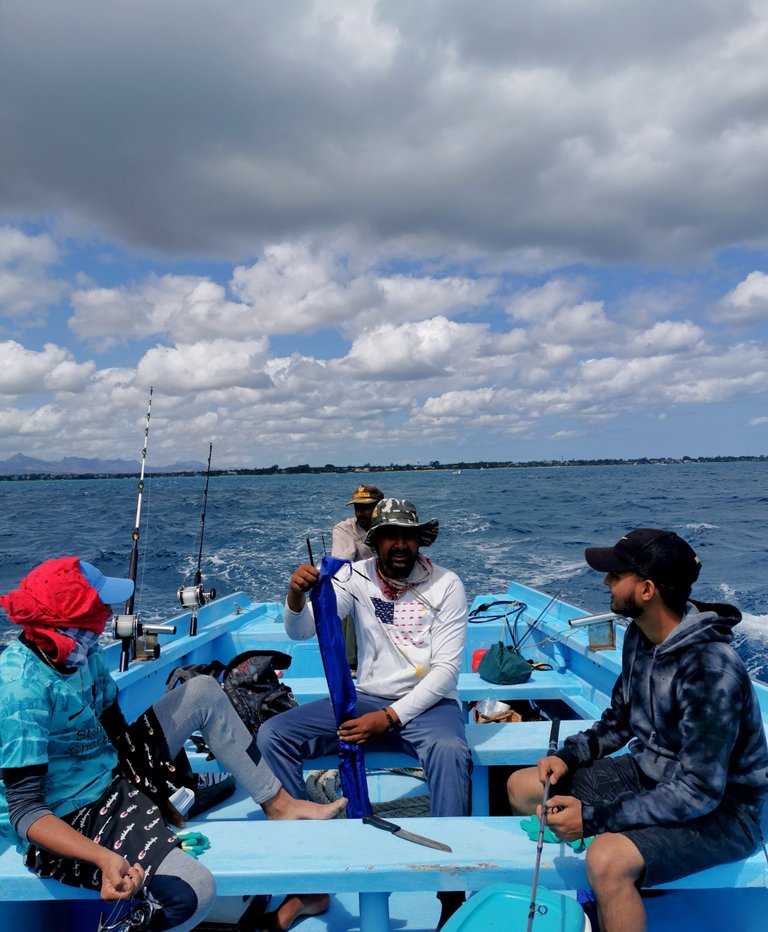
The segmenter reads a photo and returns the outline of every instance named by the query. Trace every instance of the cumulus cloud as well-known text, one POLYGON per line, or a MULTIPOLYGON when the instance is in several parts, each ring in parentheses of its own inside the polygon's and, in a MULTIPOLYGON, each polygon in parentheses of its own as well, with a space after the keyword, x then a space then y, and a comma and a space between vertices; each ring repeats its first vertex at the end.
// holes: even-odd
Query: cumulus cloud
POLYGON ((177 343, 191 343, 204 339, 311 333, 334 326, 351 338, 386 320, 393 324, 441 315, 453 316, 484 305, 496 286, 494 278, 475 279, 461 276, 436 277, 423 273, 387 275, 375 268, 361 267, 359 258, 352 269, 348 255, 301 242, 269 245, 254 264, 237 266, 226 285, 198 276, 153 275, 120 288, 86 287, 75 290, 70 299, 75 312, 68 324, 78 336, 100 347, 112 346, 130 339, 166 335, 177 343))
POLYGON ((38 393, 42 390, 53 392, 76 392, 82 389, 95 369, 94 362, 77 363, 70 352, 64 348, 48 343, 44 347, 40 352, 31 351, 15 341, 0 342, 0 356, 3 360, 3 364, 0 368, 0 393, 8 395, 29 395, 38 393))
POLYGON ((556 313, 579 304, 585 292, 586 282, 577 279, 572 280, 555 277, 538 287, 520 290, 509 299, 506 310, 513 320, 531 322, 552 318, 556 313))
POLYGON ((699 326, 690 321, 677 321, 668 320, 657 322, 647 330, 643 330, 632 335, 627 344, 627 351, 644 355, 653 355, 657 353, 685 353, 698 348, 705 342, 705 333, 699 326))
POLYGON ((58 251, 52 238, 48 234, 28 235, 11 226, 0 226, 0 315, 14 317, 46 310, 48 306, 58 301, 66 292, 67 284, 50 277, 50 270, 58 260, 58 251))
POLYGON ((69 322, 70 328, 82 338, 100 346, 111 346, 129 339, 165 334, 178 343, 191 343, 211 337, 236 335, 249 336, 259 329, 253 320, 248 308, 228 301, 223 286, 209 279, 192 276, 163 275, 150 277, 139 284, 131 284, 121 288, 86 288, 75 291, 70 299, 75 312, 69 322))
POLYGON ((602 302, 584 302, 573 307, 559 309, 549 320, 542 321, 531 328, 534 336, 544 342, 553 343, 594 345, 610 341, 617 328, 605 315, 602 302))
POLYGON ((717 317, 726 323, 743 324, 748 324, 768 319, 768 274, 760 271, 753 271, 723 298, 718 309, 717 317))
POLYGON ((344 257, 327 250, 313 251, 306 242, 285 243, 267 246, 259 262, 249 266, 240 266, 234 271, 232 289, 239 299, 252 308, 264 333, 284 333, 311 332, 324 326, 342 323, 367 307, 382 304, 382 297, 373 278, 367 275, 355 277, 345 268, 344 257))
POLYGON ((472 354, 472 347, 478 345, 485 337, 486 327, 482 325, 454 323, 441 315, 427 320, 396 326, 385 324, 356 339, 345 359, 340 364, 352 377, 391 380, 417 380, 446 375, 461 368, 465 354, 472 354))
POLYGON ((244 341, 217 339, 212 341, 183 346, 158 346, 148 351, 140 361, 137 368, 137 378, 144 384, 162 385, 163 390, 173 395, 226 388, 260 387, 269 383, 263 369, 266 358, 266 341, 244 341))

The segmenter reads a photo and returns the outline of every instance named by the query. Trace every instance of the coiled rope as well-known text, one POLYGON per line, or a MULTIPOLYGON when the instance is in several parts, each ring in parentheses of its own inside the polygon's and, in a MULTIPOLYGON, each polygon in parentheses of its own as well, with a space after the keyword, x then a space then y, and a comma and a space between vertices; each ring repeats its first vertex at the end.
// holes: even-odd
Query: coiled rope
MULTIPOLYGON (((335 801, 340 795, 340 780, 338 770, 316 770, 308 773, 306 777, 307 796, 312 802, 325 803, 335 801)), ((416 817, 429 815, 429 795, 418 795, 399 798, 394 800, 371 803, 374 813, 387 816, 416 817)), ((427 781, 422 768, 392 768, 385 772, 398 775, 409 776, 422 781, 427 781)))

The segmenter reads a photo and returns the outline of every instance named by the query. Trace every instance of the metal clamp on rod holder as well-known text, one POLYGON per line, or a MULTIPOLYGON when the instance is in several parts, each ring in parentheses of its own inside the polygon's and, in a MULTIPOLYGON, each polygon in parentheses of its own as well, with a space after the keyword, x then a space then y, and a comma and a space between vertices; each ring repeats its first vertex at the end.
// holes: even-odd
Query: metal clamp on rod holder
POLYGON ((145 624, 141 622, 137 614, 122 614, 114 616, 112 624, 113 637, 122 641, 120 664, 120 672, 127 670, 131 659, 141 661, 157 659, 160 655, 160 646, 156 639, 159 634, 176 634, 176 626, 170 625, 145 624))
POLYGON ((610 649, 616 649, 614 623, 619 618, 614 611, 579 617, 568 621, 570 627, 588 627, 588 648, 594 651, 610 649))

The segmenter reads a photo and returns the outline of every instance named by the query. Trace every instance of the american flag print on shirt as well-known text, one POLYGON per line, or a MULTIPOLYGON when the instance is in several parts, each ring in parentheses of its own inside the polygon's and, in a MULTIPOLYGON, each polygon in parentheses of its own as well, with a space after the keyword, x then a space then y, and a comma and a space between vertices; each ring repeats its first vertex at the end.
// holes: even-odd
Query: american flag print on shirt
POLYGON ((432 617, 432 614, 423 603, 417 600, 393 602, 372 596, 372 602, 376 616, 387 628, 388 633, 393 642, 402 647, 412 646, 417 647, 422 647, 426 645, 425 635, 432 617))

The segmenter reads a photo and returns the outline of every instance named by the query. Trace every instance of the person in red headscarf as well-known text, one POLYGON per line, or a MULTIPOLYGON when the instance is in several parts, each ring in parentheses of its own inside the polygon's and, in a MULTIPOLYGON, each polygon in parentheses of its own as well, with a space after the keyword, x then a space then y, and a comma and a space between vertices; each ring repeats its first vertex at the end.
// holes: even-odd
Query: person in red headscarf
POLYGON ((213 677, 196 677, 167 693, 129 727, 120 712, 116 686, 99 643, 113 604, 123 603, 134 593, 132 580, 106 576, 91 564, 74 557, 47 560, 22 579, 18 589, 0 597, 0 604, 22 633, 0 655, 0 836, 15 844, 33 872, 68 884, 98 890, 105 900, 129 899, 145 888, 157 905, 147 929, 189 931, 202 921, 215 899, 215 883, 208 869, 183 852, 165 817, 182 826, 183 820, 167 801, 174 788, 170 765, 192 732, 200 730, 218 759, 272 819, 331 818, 344 808, 345 800, 322 806, 289 796, 258 753, 254 739, 213 677), (127 749, 137 744, 141 747, 150 735, 154 759, 136 770, 127 749))

